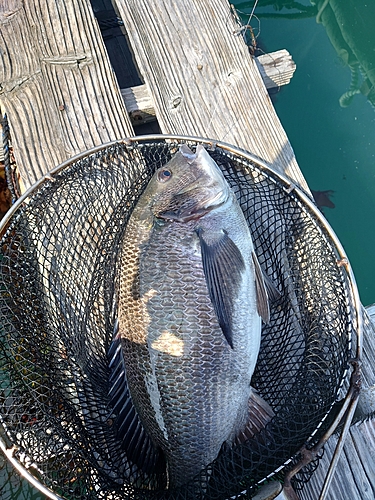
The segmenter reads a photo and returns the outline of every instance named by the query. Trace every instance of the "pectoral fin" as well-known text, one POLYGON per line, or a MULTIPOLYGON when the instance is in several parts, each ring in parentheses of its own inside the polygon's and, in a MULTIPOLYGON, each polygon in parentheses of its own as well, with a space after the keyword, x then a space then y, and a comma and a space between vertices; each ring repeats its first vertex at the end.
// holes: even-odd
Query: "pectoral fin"
POLYGON ((148 474, 155 472, 160 468, 164 459, 160 451, 154 445, 142 424, 132 401, 127 382, 125 365, 121 342, 121 338, 118 328, 118 321, 116 321, 113 340, 108 351, 109 367, 109 395, 110 403, 114 417, 118 438, 129 459, 134 463, 142 470, 148 474))
POLYGON ((225 231, 210 231, 199 229, 197 232, 200 242, 203 268, 209 295, 217 317, 218 322, 229 345, 233 349, 233 340, 232 321, 233 305, 238 293, 242 278, 242 274, 245 269, 245 264, 241 252, 225 231))

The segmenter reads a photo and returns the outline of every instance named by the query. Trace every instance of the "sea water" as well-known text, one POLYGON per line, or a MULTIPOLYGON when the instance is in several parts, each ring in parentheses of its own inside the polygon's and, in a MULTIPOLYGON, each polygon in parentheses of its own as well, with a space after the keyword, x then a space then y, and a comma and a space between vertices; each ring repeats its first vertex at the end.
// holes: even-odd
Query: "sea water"
MULTIPOLYGON (((293 2, 260 0, 255 11, 258 19, 253 18, 251 23, 255 37, 259 34, 260 51, 270 52, 284 48, 288 50, 296 64, 296 70, 291 82, 273 96, 274 106, 293 148, 298 163, 311 189, 317 191, 333 190, 332 200, 336 208, 323 208, 325 215, 344 247, 354 271, 362 304, 366 306, 375 302, 375 265, 374 261, 375 231, 375 109, 363 94, 356 95, 347 107, 340 106, 340 97, 350 89, 351 71, 339 56, 332 44, 323 25, 317 22, 315 13, 302 9, 287 9, 293 2), (273 8, 277 3, 279 10, 273 8)), ((357 18, 352 16, 344 28, 349 31, 349 36, 357 36, 366 31, 361 24, 368 22, 372 27, 374 16, 361 16, 357 18)), ((365 44, 368 53, 364 55, 375 70, 375 29, 371 38, 366 34, 365 44)), ((243 18, 246 22, 254 4, 253 0, 249 2, 234 2, 235 6, 244 13, 243 18)), ((367 7, 373 11, 369 1, 355 0, 357 7, 367 7)), ((293 3, 312 8, 310 0, 301 0, 293 3)), ((351 8, 354 0, 342 0, 343 7, 351 8)))

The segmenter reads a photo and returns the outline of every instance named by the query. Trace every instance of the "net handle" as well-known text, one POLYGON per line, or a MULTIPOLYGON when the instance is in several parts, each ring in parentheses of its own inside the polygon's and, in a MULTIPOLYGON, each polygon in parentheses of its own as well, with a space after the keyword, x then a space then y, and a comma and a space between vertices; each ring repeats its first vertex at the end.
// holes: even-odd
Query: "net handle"
POLYGON ((3 439, 0 436, 0 449, 6 458, 11 464, 18 472, 22 478, 26 479, 29 483, 46 496, 52 500, 65 500, 59 496, 54 493, 48 488, 41 483, 13 456, 16 450, 16 447, 8 448, 7 447, 3 439))

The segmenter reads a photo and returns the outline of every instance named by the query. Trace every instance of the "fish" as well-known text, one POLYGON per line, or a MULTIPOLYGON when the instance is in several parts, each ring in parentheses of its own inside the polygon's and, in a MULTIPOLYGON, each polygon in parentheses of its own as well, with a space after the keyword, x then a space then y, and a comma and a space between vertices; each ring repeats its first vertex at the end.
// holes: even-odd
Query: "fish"
POLYGON ((164 470, 167 477, 166 488, 180 487, 195 478, 227 448, 246 441, 260 431, 273 417, 272 409, 250 385, 260 348, 262 321, 268 322, 270 315, 269 300, 272 290, 259 265, 248 225, 234 193, 220 169, 203 145, 197 145, 195 153, 184 143, 169 162, 156 171, 137 203, 128 221, 122 242, 116 279, 118 284, 117 319, 108 356, 110 370, 109 394, 117 428, 117 434, 131 462, 147 474, 164 470))
POLYGON ((334 208, 335 208, 335 204, 331 201, 331 196, 333 196, 334 192, 333 190, 319 191, 317 191, 311 190, 315 202, 319 209, 323 210, 323 207, 334 208))

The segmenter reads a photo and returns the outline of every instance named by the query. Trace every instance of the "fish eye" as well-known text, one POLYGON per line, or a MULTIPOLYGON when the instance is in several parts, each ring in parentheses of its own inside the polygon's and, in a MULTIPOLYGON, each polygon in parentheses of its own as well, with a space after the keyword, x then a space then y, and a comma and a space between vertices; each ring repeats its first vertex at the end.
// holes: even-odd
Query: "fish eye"
POLYGON ((163 169, 158 172, 158 180, 161 182, 165 182, 169 180, 172 176, 172 172, 170 170, 166 169, 163 169))

